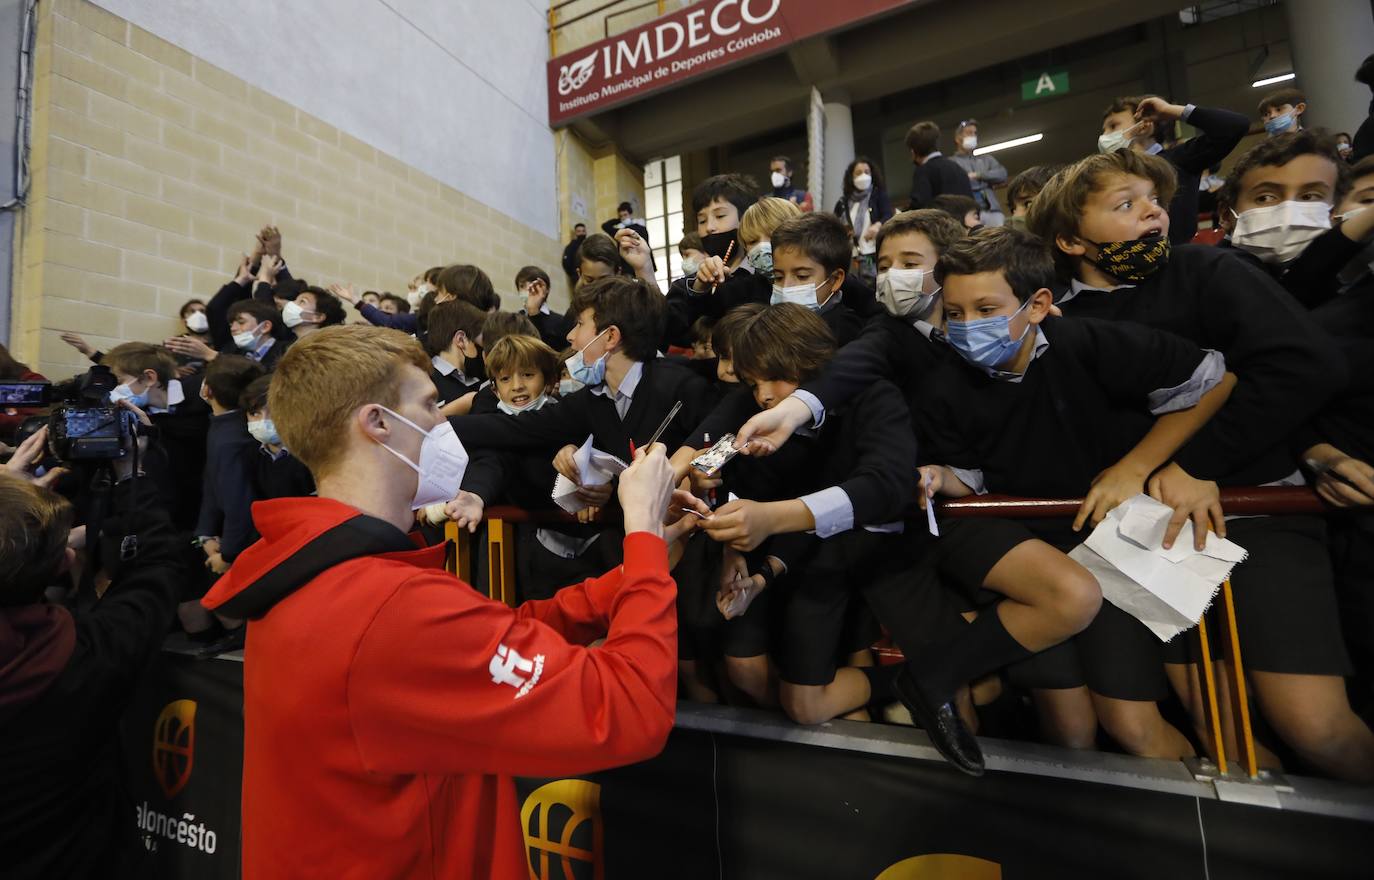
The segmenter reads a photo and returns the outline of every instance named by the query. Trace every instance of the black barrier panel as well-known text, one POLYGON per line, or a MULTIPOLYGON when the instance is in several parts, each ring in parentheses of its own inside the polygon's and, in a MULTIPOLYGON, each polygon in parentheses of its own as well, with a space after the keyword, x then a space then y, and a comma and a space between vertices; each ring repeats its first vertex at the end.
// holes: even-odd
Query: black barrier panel
POLYGON ((601 874, 592 859, 562 858, 566 821, 550 821, 549 832, 540 834, 534 820, 541 809, 564 820, 575 811, 558 802, 559 782, 520 780, 520 793, 532 818, 525 830, 539 880, 573 877, 666 877, 764 880, 802 877, 896 880, 1099 877, 1128 878, 1293 878, 1366 876, 1369 824, 1143 790, 1015 773, 992 773, 980 779, 968 778, 942 764, 710 733, 675 730, 663 755, 645 764, 585 777, 599 788, 599 810, 585 818, 602 826, 601 874))
POLYGON ((148 853, 147 878, 194 878, 198 880, 238 880, 240 868, 240 808, 243 746, 242 663, 225 660, 199 661, 183 655, 164 653, 150 668, 122 722, 121 732, 133 805, 128 820, 139 828, 148 853))

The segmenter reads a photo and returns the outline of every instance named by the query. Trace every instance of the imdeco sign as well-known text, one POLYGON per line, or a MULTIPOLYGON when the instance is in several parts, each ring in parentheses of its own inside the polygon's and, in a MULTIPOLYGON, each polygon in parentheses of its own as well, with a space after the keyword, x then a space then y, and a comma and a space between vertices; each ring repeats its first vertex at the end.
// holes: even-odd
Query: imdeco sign
POLYGON ((638 28, 553 59, 548 64, 549 124, 556 126, 585 115, 602 111, 708 72, 714 72, 738 62, 780 50, 800 40, 860 23, 914 2, 910 0, 706 0, 662 17, 638 28))

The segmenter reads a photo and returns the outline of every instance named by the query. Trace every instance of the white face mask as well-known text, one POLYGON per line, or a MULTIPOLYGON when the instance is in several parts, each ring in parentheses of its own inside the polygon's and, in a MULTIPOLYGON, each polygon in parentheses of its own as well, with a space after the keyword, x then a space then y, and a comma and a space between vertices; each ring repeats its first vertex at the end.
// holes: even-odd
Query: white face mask
POLYGON ((1236 221, 1231 237, 1232 244, 1269 264, 1282 264, 1296 258, 1314 238, 1331 228, 1330 205, 1323 202, 1286 201, 1275 205, 1251 209, 1239 214, 1232 211, 1236 221))
POLYGON ((236 347, 242 351, 246 351, 254 349, 258 343, 258 334, 255 330, 233 334, 232 338, 236 347))
POLYGON ((280 446, 281 442, 272 420, 270 419, 252 420, 247 422, 249 433, 260 443, 264 445, 280 446))
POLYGON ((574 393, 582 389, 585 385, 575 379, 568 378, 566 379, 561 379, 559 383, 559 393, 560 397, 565 397, 574 393))
POLYGON ((792 303, 797 304, 814 311, 819 311, 818 287, 814 282, 785 287, 774 284, 769 304, 792 303))
POLYGON ((1128 146, 1129 140, 1126 129, 1121 129, 1100 135, 1098 139, 1098 148, 1099 152, 1105 154, 1115 152, 1128 146))
POLYGON ((689 257, 681 260, 681 270, 684 275, 691 276, 695 276, 700 267, 699 260, 689 257))
POLYGON ((867 174, 860 174, 853 177, 853 182, 856 190, 862 192, 866 192, 871 185, 872 179, 871 175, 867 174))
POLYGON ((971 135, 962 139, 962 144, 965 149, 971 152, 977 147, 978 141, 976 136, 971 135))
POLYGON ((772 184, 775 189, 780 189, 787 185, 789 178, 780 172, 775 171, 771 173, 771 180, 772 184))
POLYGON ((908 318, 926 314, 938 292, 938 287, 929 293, 923 292, 928 283, 933 287, 933 276, 920 268, 903 269, 894 268, 877 274, 876 298, 889 314, 898 318, 908 318))
POLYGON ((209 327, 208 319, 205 313, 197 311, 190 314, 185 318, 185 323, 189 331, 193 333, 204 333, 208 331, 209 327))
POLYGON ((283 321, 288 328, 294 328, 305 322, 304 314, 306 310, 293 300, 285 304, 282 309, 283 321))
POLYGON ((380 406, 384 411, 423 436, 418 464, 385 444, 378 442, 385 449, 403 462, 418 474, 417 488, 410 507, 417 510, 430 504, 453 500, 459 493, 469 457, 448 419, 442 419, 431 431, 426 432, 413 422, 386 407, 380 406))
POLYGON ((547 404, 552 400, 547 393, 541 393, 538 397, 521 407, 517 407, 502 401, 498 401, 498 410, 509 415, 518 415, 522 413, 537 411, 547 404))

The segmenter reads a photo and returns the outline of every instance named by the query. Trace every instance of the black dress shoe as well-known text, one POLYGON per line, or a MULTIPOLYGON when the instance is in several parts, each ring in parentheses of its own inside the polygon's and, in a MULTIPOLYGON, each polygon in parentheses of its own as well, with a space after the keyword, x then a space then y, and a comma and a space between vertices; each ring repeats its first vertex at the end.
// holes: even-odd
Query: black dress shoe
POLYGON ((894 687, 900 700, 911 714, 913 721, 925 730, 938 752, 962 772, 975 777, 983 775, 985 768, 983 755, 976 739, 959 716, 952 702, 936 704, 926 697, 917 684, 908 666, 904 665, 895 680, 894 687))

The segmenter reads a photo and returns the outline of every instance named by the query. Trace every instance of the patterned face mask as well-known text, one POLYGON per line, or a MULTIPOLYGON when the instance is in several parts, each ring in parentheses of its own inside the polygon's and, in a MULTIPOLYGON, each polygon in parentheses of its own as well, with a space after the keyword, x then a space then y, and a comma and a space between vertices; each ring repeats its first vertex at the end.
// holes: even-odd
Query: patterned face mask
POLYGON ((1139 239, 1106 243, 1090 242, 1098 248, 1097 258, 1087 258, 1100 270, 1120 281, 1136 283, 1144 281, 1153 275, 1167 263, 1170 253, 1170 240, 1163 234, 1139 239))

